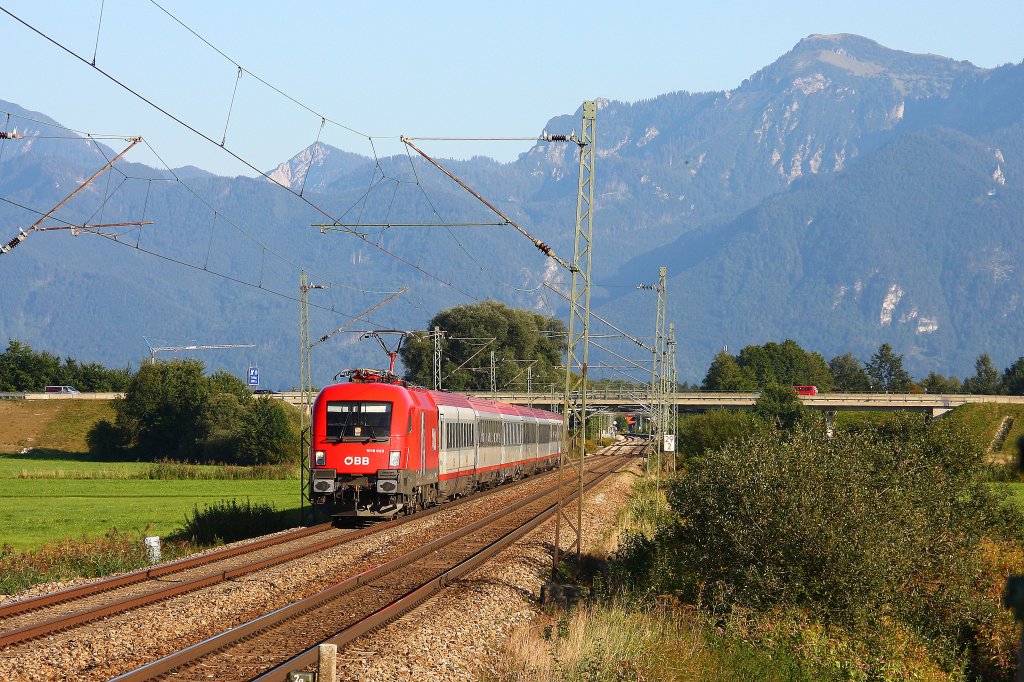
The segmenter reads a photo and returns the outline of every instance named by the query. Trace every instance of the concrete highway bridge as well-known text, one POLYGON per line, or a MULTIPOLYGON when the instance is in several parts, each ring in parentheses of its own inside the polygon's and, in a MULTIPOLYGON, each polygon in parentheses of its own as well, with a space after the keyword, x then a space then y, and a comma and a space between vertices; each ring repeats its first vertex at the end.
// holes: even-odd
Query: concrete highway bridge
MULTIPOLYGON (((961 405, 972 403, 1024 404, 1024 396, 1008 396, 957 394, 830 393, 798 396, 806 408, 827 412, 848 411, 916 411, 935 417, 943 414, 961 405)), ((690 412, 702 412, 717 409, 750 409, 759 397, 759 393, 689 392, 672 394, 670 402, 677 413, 690 412)), ((654 403, 649 392, 597 389, 588 392, 588 408, 610 412, 645 412, 654 403)), ((562 395, 551 393, 500 392, 477 392, 476 396, 508 403, 561 411, 562 395)), ((48 394, 42 393, 0 393, 0 399, 91 399, 108 400, 124 396, 120 393, 48 394)), ((297 406, 301 405, 301 392, 280 392, 271 395, 297 406)))
MULTIPOLYGON (((914 411, 936 417, 964 404, 983 403, 1024 404, 1024 396, 1001 396, 958 394, 828 393, 799 396, 805 407, 826 412, 849 411, 914 411)), ((690 392, 672 394, 670 401, 676 413, 701 412, 717 409, 750 409, 759 397, 759 393, 690 392)), ((649 393, 599 389, 588 392, 587 407, 614 412, 645 412, 653 402, 649 393)), ((477 397, 561 412, 562 396, 551 392, 543 393, 507 392, 475 392, 477 397)), ((283 392, 275 395, 295 405, 301 405, 301 394, 297 392, 283 392)))
MULTIPOLYGON (((1024 404, 1024 396, 1002 396, 951 394, 836 393, 823 393, 816 395, 804 395, 798 396, 806 408, 827 412, 848 411, 916 411, 935 417, 967 403, 993 403, 1024 404)), ((758 393, 737 393, 695 392, 671 394, 670 402, 676 412, 702 412, 717 409, 750 409, 759 397, 758 393)), ((640 412, 648 408, 653 402, 649 394, 596 390, 588 393, 588 406, 616 412, 640 412)), ((526 404, 547 408, 561 406, 561 397, 535 394, 497 392, 492 399, 515 404, 526 404)), ((491 398, 493 394, 487 393, 479 396, 491 398)))

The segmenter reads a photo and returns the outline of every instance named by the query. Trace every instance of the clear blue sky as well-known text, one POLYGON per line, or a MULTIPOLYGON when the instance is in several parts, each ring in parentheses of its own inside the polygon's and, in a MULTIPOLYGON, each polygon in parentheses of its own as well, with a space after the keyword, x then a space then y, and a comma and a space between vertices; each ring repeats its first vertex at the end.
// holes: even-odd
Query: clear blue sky
MULTIPOLYGON (((730 89, 792 48, 802 37, 814 33, 856 33, 904 51, 935 53, 987 67, 1024 60, 1024 2, 930 0, 788 1, 720 0, 716 2, 464 2, 268 2, 260 0, 159 0, 161 5, 246 68, 312 108, 358 133, 327 124, 320 139, 353 152, 371 154, 367 135, 378 137, 377 154, 401 153, 396 136, 528 136, 538 134, 551 116, 574 112, 583 100, 596 97, 633 101, 669 92, 730 89)), ((220 142, 236 81, 236 69, 147 0, 106 0, 97 44, 101 0, 0 0, 0 5, 50 35, 97 65, 220 142)), ((67 126, 90 132, 143 135, 171 166, 191 164, 225 175, 252 174, 222 150, 190 133, 6 15, 0 13, 0 39, 5 55, 0 98, 49 115, 67 126)), ((261 169, 271 169, 317 139, 321 120, 246 77, 240 80, 226 143, 261 169)), ((423 143, 432 154, 463 157, 478 153, 509 161, 529 146, 525 143, 423 143)), ((158 166, 145 151, 129 158, 158 166)))

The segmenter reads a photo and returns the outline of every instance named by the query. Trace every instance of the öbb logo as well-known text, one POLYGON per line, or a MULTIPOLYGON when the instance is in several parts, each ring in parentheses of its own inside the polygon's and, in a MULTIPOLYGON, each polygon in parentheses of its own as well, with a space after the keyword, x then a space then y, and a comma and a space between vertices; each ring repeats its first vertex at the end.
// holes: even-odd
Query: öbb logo
POLYGON ((371 463, 369 457, 352 456, 348 456, 343 459, 344 464, 348 465, 363 466, 367 466, 371 463))

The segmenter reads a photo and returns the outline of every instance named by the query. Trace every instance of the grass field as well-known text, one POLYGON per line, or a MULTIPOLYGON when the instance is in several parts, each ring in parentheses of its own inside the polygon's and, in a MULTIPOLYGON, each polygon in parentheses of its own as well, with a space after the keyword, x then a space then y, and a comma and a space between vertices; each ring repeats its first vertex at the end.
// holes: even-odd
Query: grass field
MULTIPOLYGON (((939 418, 960 423, 971 432, 981 447, 985 448, 991 463, 1003 465, 1013 461, 1018 457, 1017 440, 1024 435, 1024 405, 992 403, 979 403, 960 406, 939 418), (1005 418, 1012 418, 1012 425, 1001 442, 994 442, 998 431, 1005 418), (998 446, 990 450, 993 445, 998 446)), ((844 428, 863 423, 883 423, 892 417, 892 412, 838 412, 836 416, 836 427, 844 428)))
MULTIPOLYGON (((49 541, 101 536, 113 529, 123 532, 165 536, 181 526, 187 513, 225 499, 274 504, 279 511, 299 507, 299 480, 149 480, 144 476, 158 465, 147 462, 112 462, 92 461, 87 451, 86 434, 98 420, 115 418, 111 402, 88 400, 0 401, 0 512, 0 546, 9 545, 19 550, 37 548, 49 541)), ((220 474, 219 466, 181 467, 195 470, 203 478, 220 474)))
POLYGON ((152 463, 136 462, 103 462, 91 461, 88 454, 46 450, 35 450, 23 455, 0 455, 0 479, 33 478, 124 479, 142 474, 149 469, 152 463))
POLYGON ((1019 507, 1024 511, 1024 483, 1000 483, 998 484, 993 484, 1003 488, 1009 491, 1009 495, 1008 499, 1019 507))
POLYGON ((4 424, 4 428, 0 429, 0 453, 18 453, 27 448, 41 448, 72 453, 83 453, 87 451, 86 435, 93 425, 102 419, 114 420, 113 402, 97 400, 2 400, 0 404, 0 424, 4 424))
POLYGON ((1013 419, 1012 426, 1001 443, 988 454, 994 463, 1005 464, 1015 460, 1017 456, 1017 440, 1024 435, 1024 406, 1006 404, 991 403, 987 404, 972 404, 961 406, 945 417, 958 420, 974 433, 983 447, 989 448, 1003 420, 1008 417, 1013 419))
POLYGON ((245 480, 229 481, 207 480, 32 480, 0 479, 0 518, 4 519, 0 532, 0 545, 8 544, 18 549, 34 548, 54 539, 101 535, 112 529, 165 536, 181 526, 186 514, 194 509, 226 499, 249 500, 254 503, 272 503, 281 511, 299 507, 299 482, 295 480, 245 480))

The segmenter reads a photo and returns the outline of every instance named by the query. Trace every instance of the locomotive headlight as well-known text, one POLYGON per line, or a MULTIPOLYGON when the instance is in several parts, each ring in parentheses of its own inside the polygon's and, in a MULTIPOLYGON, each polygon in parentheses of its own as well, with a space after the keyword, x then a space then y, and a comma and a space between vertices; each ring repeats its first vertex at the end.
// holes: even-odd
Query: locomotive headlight
POLYGON ((325 451, 317 450, 314 454, 314 466, 325 466, 325 451))
POLYGON ((400 451, 392 450, 389 456, 389 467, 398 467, 400 463, 400 457, 401 453, 400 451))

